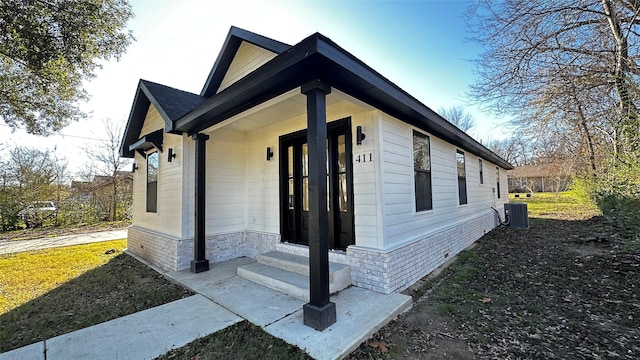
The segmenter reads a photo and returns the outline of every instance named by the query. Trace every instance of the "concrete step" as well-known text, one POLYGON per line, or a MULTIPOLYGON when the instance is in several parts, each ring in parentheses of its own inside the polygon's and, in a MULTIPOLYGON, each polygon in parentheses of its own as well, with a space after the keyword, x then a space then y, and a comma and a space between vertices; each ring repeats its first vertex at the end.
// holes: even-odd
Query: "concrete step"
MULTIPOLYGON (((302 256, 278 252, 271 252, 258 256, 258 262, 238 267, 237 273, 240 277, 307 302, 309 301, 309 294, 308 259, 302 256)), ((337 293, 351 285, 350 267, 348 265, 336 263, 330 263, 330 271, 329 275, 330 281, 329 288, 331 294, 337 293)))
POLYGON ((238 276, 269 288, 291 296, 306 302, 309 302, 309 282, 308 277, 292 272, 256 262, 255 263, 238 267, 237 272, 238 276))
MULTIPOLYGON (((304 256, 276 251, 260 254, 256 257, 258 262, 267 265, 309 277, 309 259, 304 256)), ((346 287, 350 285, 351 281, 351 269, 349 265, 333 262, 329 262, 329 278, 330 282, 347 283, 346 287)))

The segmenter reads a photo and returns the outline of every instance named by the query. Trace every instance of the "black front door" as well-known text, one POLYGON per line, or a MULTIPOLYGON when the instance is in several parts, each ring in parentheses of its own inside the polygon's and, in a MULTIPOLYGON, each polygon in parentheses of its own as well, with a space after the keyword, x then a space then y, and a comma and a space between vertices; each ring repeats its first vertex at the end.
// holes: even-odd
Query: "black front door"
MULTIPOLYGON (((344 249, 348 246, 354 244, 353 223, 352 158, 351 145, 350 118, 337 121, 327 124, 327 170, 329 234, 329 248, 334 249, 344 249)), ((282 240, 287 242, 308 245, 309 204, 308 197, 308 149, 306 137, 306 130, 282 136, 280 140, 281 188, 281 226, 282 240)))

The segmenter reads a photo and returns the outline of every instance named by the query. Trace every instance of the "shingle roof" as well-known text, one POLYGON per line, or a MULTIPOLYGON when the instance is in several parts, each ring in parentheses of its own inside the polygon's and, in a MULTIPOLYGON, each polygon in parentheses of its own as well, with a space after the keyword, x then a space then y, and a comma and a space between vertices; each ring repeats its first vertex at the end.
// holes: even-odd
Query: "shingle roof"
POLYGON ((141 80, 140 85, 150 98, 151 103, 153 103, 160 113, 167 116, 169 120, 174 121, 178 119, 191 110, 199 105, 207 99, 202 96, 145 80, 141 80))
POLYGON ((222 50, 209 76, 200 96, 158 85, 151 91, 145 86, 148 82, 142 82, 134 103, 123 141, 122 156, 132 157, 133 153, 128 150, 128 145, 136 142, 148 108, 149 99, 157 102, 156 106, 165 110, 165 128, 166 132, 194 134, 294 88, 309 82, 320 80, 325 81, 332 87, 369 104, 401 120, 431 133, 463 149, 488 160, 506 169, 513 169, 512 165, 475 140, 386 78, 326 37, 318 33, 311 35, 294 46, 290 46, 241 29, 232 27, 222 50), (278 54, 276 57, 220 92, 216 93, 221 81, 242 41, 248 41, 278 54), (185 113, 188 104, 197 104, 185 113), (139 96, 146 88, 149 95, 139 96), (176 113, 180 118, 174 120, 176 113), (176 105, 176 99, 182 103, 176 105))

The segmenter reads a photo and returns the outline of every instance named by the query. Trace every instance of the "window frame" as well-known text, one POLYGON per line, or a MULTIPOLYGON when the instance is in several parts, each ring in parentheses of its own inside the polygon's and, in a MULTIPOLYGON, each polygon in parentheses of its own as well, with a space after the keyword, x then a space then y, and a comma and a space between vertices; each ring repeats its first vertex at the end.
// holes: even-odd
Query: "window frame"
POLYGON ((456 163, 457 181, 458 191, 459 205, 464 205, 468 204, 468 199, 466 179, 466 161, 464 152, 460 150, 456 150, 456 163), (462 168, 460 167, 460 163, 462 164, 462 168), (462 159, 462 161, 459 160, 462 159))
POLYGON ((154 151, 146 154, 146 213, 157 213, 158 195, 157 197, 159 174, 159 169, 160 157, 158 151, 154 151), (155 167, 150 165, 150 160, 155 159, 155 167), (155 168, 155 173, 152 173, 150 170, 155 168))
MULTIPOLYGON (((430 136, 414 129, 412 131, 412 153, 414 192, 414 209, 416 213, 422 213, 428 211, 433 210, 433 193, 432 172, 431 149, 431 141, 430 136), (426 154, 428 160, 427 169, 419 168, 416 159, 416 137, 426 141, 426 154), (423 191, 418 191, 420 186, 423 191)), ((420 144, 421 149, 425 144, 420 144)))
POLYGON ((497 198, 499 199, 501 198, 500 187, 500 169, 497 165, 496 167, 496 184, 497 198))

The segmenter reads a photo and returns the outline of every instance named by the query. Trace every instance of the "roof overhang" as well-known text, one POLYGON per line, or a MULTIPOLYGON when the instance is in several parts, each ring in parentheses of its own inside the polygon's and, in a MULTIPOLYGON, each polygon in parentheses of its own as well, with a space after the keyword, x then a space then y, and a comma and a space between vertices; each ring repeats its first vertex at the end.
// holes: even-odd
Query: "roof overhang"
POLYGON ((242 79, 205 101, 199 106, 176 121, 174 130, 193 134, 204 130, 264 102, 315 79, 320 79, 333 87, 386 113, 443 139, 465 150, 492 162, 505 169, 513 169, 512 165, 491 151, 365 64, 321 34, 315 33, 276 57, 242 79))
POLYGON ((162 152, 163 136, 164 131, 165 130, 161 129, 145 135, 132 144, 128 146, 128 150, 132 152, 136 151, 140 154, 146 159, 146 152, 154 148, 161 152, 162 152))
POLYGON ((512 165, 491 151, 355 57, 321 34, 313 34, 292 47, 237 28, 232 28, 223 47, 223 53, 218 58, 203 90, 203 94, 209 94, 219 86, 217 76, 227 64, 241 41, 252 41, 279 54, 254 71, 219 92, 209 96, 196 95, 173 89, 174 94, 158 84, 159 88, 150 89, 144 81, 140 82, 123 141, 121 156, 132 157, 134 152, 126 146, 136 142, 150 103, 161 108, 171 106, 170 98, 183 97, 193 104, 189 111, 179 116, 164 114, 165 131, 193 135, 311 81, 319 79, 336 89, 403 121, 419 128, 506 169, 513 169, 512 165), (162 96, 165 101, 157 101, 154 91, 162 96))

